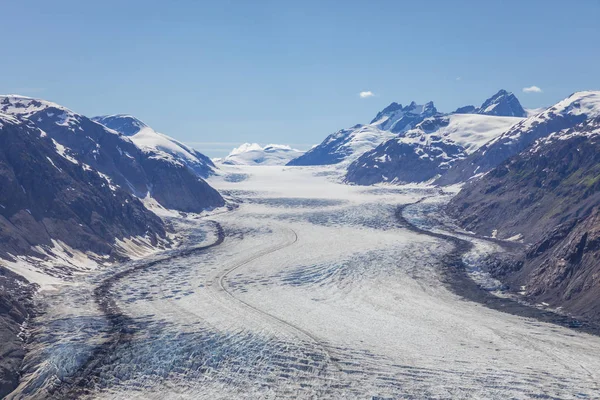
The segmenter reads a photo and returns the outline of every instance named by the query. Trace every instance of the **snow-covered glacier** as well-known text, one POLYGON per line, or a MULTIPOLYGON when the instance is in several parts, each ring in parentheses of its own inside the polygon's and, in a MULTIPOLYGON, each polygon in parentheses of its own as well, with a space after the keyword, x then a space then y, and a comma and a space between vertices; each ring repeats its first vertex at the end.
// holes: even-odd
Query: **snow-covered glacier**
MULTIPOLYGON (((498 311, 462 296, 448 281, 445 261, 448 254, 456 253, 456 245, 436 222, 435 204, 444 202, 448 194, 427 185, 360 187, 340 184, 340 171, 323 167, 223 166, 223 174, 208 179, 231 202, 239 204, 234 210, 172 219, 172 223, 185 239, 180 249, 92 273, 73 283, 47 291, 48 308, 34 320, 23 382, 11 398, 189 399, 278 398, 326 399, 481 398, 491 399, 562 398, 596 398, 600 392, 600 337, 526 317, 498 311), (241 179, 227 179, 228 168, 240 175, 241 179), (408 227, 407 221, 421 228, 408 227)), ((465 257, 471 261, 497 243, 471 239, 463 232, 460 240, 472 242, 473 249, 465 257)))

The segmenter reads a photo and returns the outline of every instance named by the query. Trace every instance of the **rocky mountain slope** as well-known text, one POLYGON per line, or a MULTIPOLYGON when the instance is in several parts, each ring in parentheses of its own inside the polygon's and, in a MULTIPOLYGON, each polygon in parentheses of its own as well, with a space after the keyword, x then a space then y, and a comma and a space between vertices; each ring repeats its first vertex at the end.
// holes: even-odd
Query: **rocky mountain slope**
POLYGON ((91 119, 130 138, 132 142, 146 154, 148 158, 162 159, 171 163, 185 165, 199 176, 205 178, 214 174, 215 166, 209 157, 186 145, 164 134, 156 132, 150 127, 138 119, 129 115, 120 114, 94 117, 91 119))
POLYGON ((24 343, 21 337, 22 331, 22 325, 28 318, 33 308, 33 295, 35 288, 19 275, 7 269, 0 266, 0 361, 0 398, 3 398, 18 385, 22 361, 25 355, 24 343))
POLYGON ((29 316, 35 287, 19 275, 39 283, 59 277, 68 279, 70 275, 89 267, 88 257, 102 263, 127 256, 131 246, 158 247, 168 245, 164 223, 132 195, 111 183, 108 177, 91 169, 89 165, 79 162, 65 152, 65 148, 27 120, 22 120, 0 113, 0 263, 7 267, 0 266, 0 357, 3 361, 0 367, 0 397, 10 392, 18 383, 20 364, 24 354, 23 343, 20 337, 22 324, 29 316))
POLYGON ((436 183, 441 185, 464 182, 476 175, 484 173, 489 171, 510 157, 519 153, 528 147, 536 140, 561 130, 570 128, 598 114, 600 109, 600 92, 593 91, 577 92, 560 102, 536 115, 530 117, 515 125, 500 136, 481 147, 464 159, 452 166, 436 183))
POLYGON ((451 114, 438 114, 425 119, 412 128, 398 133, 372 150, 366 152, 349 165, 346 177, 347 182, 364 185, 368 185, 381 182, 399 183, 428 181, 445 173, 449 168, 460 160, 464 159, 486 143, 502 134, 523 118, 513 116, 526 114, 515 96, 511 93, 501 90, 477 108, 470 106, 463 107, 451 114))
POLYGON ((123 240, 130 237, 146 237, 153 245, 166 236, 162 220, 145 208, 137 198, 113 184, 109 178, 64 153, 64 149, 45 133, 28 122, 4 115, 0 120, 0 257, 10 260, 16 255, 47 256, 59 241, 72 249, 103 255, 113 255, 115 240, 123 240))
POLYGON ((118 186, 141 198, 149 196, 155 199, 164 207, 181 211, 198 212, 208 208, 222 206, 224 202, 220 195, 184 163, 160 153, 142 149, 130 138, 57 104, 46 101, 19 96, 0 96, 0 112, 29 120, 55 141, 66 156, 85 164, 107 176, 113 185, 118 186))
POLYGON ((517 144, 521 136, 536 135, 572 121, 583 121, 571 128, 555 132, 534 142, 532 146, 503 162, 480 179, 470 181, 449 204, 448 211, 467 229, 485 235, 493 235, 499 238, 522 238, 529 246, 527 252, 511 262, 498 264, 492 271, 517 291, 522 290, 536 302, 544 302, 553 307, 559 307, 573 314, 600 320, 600 102, 595 101, 597 93, 586 92, 574 95, 552 107, 547 114, 542 113, 534 119, 525 121, 509 135, 499 138, 499 143, 507 143, 504 139, 511 136, 517 144), (525 130, 526 125, 531 132, 525 130))

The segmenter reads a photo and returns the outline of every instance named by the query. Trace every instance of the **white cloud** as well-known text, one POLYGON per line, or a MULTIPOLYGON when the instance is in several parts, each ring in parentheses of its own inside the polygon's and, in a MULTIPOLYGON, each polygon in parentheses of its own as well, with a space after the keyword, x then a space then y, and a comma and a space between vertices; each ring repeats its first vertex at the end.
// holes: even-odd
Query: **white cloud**
POLYGON ((521 90, 525 93, 541 93, 542 91, 542 89, 536 86, 529 86, 531 87, 526 87, 521 90))
POLYGON ((457 81, 461 81, 462 79, 462 77, 456 77, 455 80, 457 81))
POLYGON ((359 93, 359 96, 362 98, 366 98, 375 96, 373 95, 375 94, 371 91, 363 91, 359 93))

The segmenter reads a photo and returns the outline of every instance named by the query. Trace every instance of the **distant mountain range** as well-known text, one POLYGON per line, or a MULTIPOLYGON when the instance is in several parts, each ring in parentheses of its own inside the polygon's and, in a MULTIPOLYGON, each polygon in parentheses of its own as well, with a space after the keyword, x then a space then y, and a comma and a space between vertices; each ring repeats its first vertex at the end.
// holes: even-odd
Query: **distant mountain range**
POLYGON ((463 159, 488 141, 496 137, 521 120, 522 118, 493 116, 477 114, 439 114, 424 120, 409 130, 402 132, 362 155, 348 167, 346 178, 348 182, 364 185, 382 182, 398 183, 428 181, 443 174, 457 161, 463 159))
POLYGON ((377 114, 375 118, 367 125, 358 124, 348 129, 343 129, 329 136, 320 144, 314 147, 301 156, 289 162, 289 166, 314 165, 328 165, 342 163, 347 164, 355 160, 367 151, 371 150, 387 140, 393 138, 395 133, 401 132, 419 123, 428 117, 435 115, 437 111, 432 102, 421 106, 413 102, 405 107, 397 103, 393 103, 377 114))
POLYGON ((234 149, 224 158, 218 160, 218 162, 228 165, 284 165, 293 159, 301 156, 305 152, 293 148, 287 145, 269 144, 264 147, 256 143, 245 143, 234 149))
POLYGON ((297 159, 291 160, 287 165, 323 165, 338 164, 349 169, 345 179, 350 183, 369 184, 380 182, 408 182, 429 180, 445 170, 458 159, 464 157, 486 141, 501 133, 525 116, 526 112, 512 93, 501 90, 478 107, 470 106, 461 107, 453 113, 446 114, 438 112, 432 101, 422 105, 411 102, 407 107, 394 102, 378 113, 368 125, 356 125, 351 128, 341 130, 329 136, 320 144, 316 146, 297 159))

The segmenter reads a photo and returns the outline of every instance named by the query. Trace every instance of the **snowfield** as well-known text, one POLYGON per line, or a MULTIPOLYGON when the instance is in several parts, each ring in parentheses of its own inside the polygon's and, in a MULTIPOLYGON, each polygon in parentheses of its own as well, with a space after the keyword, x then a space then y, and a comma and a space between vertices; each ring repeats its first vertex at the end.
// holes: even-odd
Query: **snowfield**
MULTIPOLYGON (((600 338, 566 328, 497 311, 459 297, 443 283, 442 258, 454 248, 450 242, 406 229, 396 216, 398 206, 441 195, 437 189, 422 185, 361 187, 339 184, 340 174, 336 168, 264 166, 223 166, 224 173, 208 180, 239 208, 205 217, 172 218, 191 251, 153 256, 154 262, 140 260, 109 270, 94 271, 76 283, 47 295, 48 309, 34 321, 24 380, 12 398, 74 397, 116 399, 399 399, 410 398, 457 399, 600 398, 600 338)), ((475 251, 484 252, 489 245, 478 244, 475 251)), ((416 213, 411 218, 426 219, 429 215, 416 213)))
POLYGON ((295 149, 288 145, 272 144, 265 145, 264 147, 256 143, 245 143, 234 149, 224 158, 215 160, 224 164, 231 165, 284 165, 305 153, 303 151, 295 149))
POLYGON ((439 128, 433 132, 427 132, 419 128, 411 130, 401 135, 399 140, 409 143, 418 141, 422 142, 426 141, 429 133, 434 133, 436 136, 444 138, 459 145, 469 154, 491 140, 497 137, 514 125, 524 119, 517 117, 503 117, 474 114, 454 114, 447 117, 448 124, 439 128))

